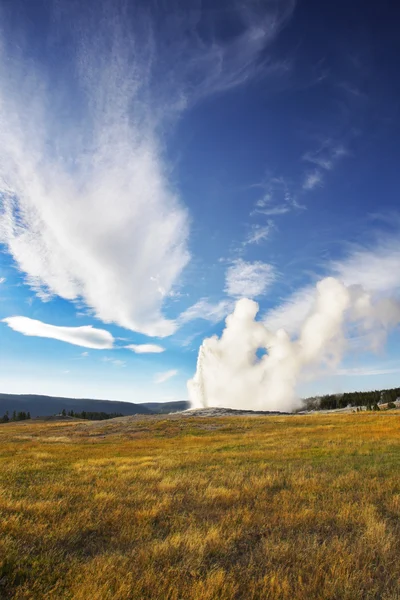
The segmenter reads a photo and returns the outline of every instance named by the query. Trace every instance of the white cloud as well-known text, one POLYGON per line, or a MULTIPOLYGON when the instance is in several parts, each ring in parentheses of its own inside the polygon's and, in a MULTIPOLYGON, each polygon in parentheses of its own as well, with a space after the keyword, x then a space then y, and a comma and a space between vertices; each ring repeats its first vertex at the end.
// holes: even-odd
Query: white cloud
POLYGON ((266 216, 273 216, 282 215, 287 213, 291 211, 291 207, 288 205, 281 204, 281 205, 274 206, 270 208, 259 208, 254 211, 254 212, 265 215, 266 216))
POLYGON ((83 353, 82 351, 81 356, 84 358, 89 356, 89 353, 86 351, 84 352, 83 353))
POLYGON ((125 367, 127 362, 119 359, 114 359, 110 357, 104 357, 101 359, 103 363, 104 362, 111 364, 114 366, 119 367, 125 367))
POLYGON ((318 150, 314 152, 307 152, 303 157, 304 161, 311 163, 324 170, 332 170, 338 160, 348 154, 348 150, 341 144, 336 144, 331 140, 329 139, 324 141, 324 142, 318 150))
POLYGON ((337 372, 338 375, 349 376, 358 376, 356 377, 383 375, 400 373, 400 368, 391 368, 369 367, 361 367, 359 368, 346 368, 338 369, 337 372))
MULTIPOLYGON (((327 265, 327 275, 332 275, 340 280, 346 285, 360 285, 376 296, 400 296, 400 243, 396 237, 379 242, 376 246, 371 248, 357 247, 344 259, 340 261, 333 261, 327 265)), ((269 311, 264 320, 267 327, 273 331, 283 327, 291 334, 298 333, 300 325, 312 308, 314 300, 313 285, 307 285, 293 293, 281 304, 269 311)))
MULTIPOLYGON (((286 181, 283 177, 272 177, 265 182, 253 185, 252 187, 260 188, 264 189, 264 195, 258 199, 250 216, 260 215, 269 216, 278 216, 286 214, 294 209, 301 210, 306 208, 298 202, 290 190, 290 183, 286 181)), ((268 224, 273 222, 268 220, 268 224)))
POLYGON ((126 365, 126 361, 121 360, 117 359, 113 361, 112 360, 112 364, 115 366, 120 367, 125 367, 126 365))
POLYGON ((360 247, 355 249, 347 259, 343 261, 333 261, 330 266, 333 273, 347 285, 352 284, 357 284, 361 285, 367 289, 372 290, 378 293, 392 293, 396 290, 400 290, 400 242, 396 239, 384 240, 375 248, 369 249, 360 247))
POLYGON ((228 269, 226 275, 226 281, 225 290, 228 295, 238 298, 243 297, 254 298, 263 295, 276 279, 276 275, 274 267, 270 264, 259 261, 251 262, 246 262, 241 259, 237 259, 228 269))
POLYGON ((40 321, 21 316, 16 316, 3 319, 6 324, 15 331, 27 336, 31 336, 49 338, 79 346, 96 349, 109 349, 113 347, 114 338, 108 331, 101 329, 96 329, 91 326, 71 327, 64 327, 47 324, 40 321))
POLYGON ((310 312, 315 298, 315 287, 310 285, 303 288, 295 292, 281 304, 274 308, 268 311, 264 323, 268 329, 275 332, 280 329, 284 329, 291 335, 297 333, 300 327, 310 312))
POLYGON ((271 234, 275 228, 275 224, 272 220, 268 220, 267 225, 263 226, 259 225, 253 225, 243 245, 259 244, 261 242, 267 239, 271 234))
MULTIPOLYGON (((262 5, 260 10, 256 11, 256 4, 231 3, 231 16, 235 16, 238 21, 242 25, 240 33, 229 41, 222 42, 215 37, 214 31, 219 24, 214 21, 219 18, 226 19, 226 12, 221 10, 220 17, 215 10, 213 17, 209 12, 207 20, 211 27, 203 36, 196 31, 189 31, 191 47, 177 43, 175 60, 181 70, 185 73, 188 80, 196 79, 196 84, 192 90, 192 100, 196 101, 205 96, 226 91, 247 83, 254 77, 279 72, 287 72, 289 63, 272 61, 263 54, 268 46, 272 43, 292 14, 295 6, 295 0, 282 0, 270 11, 266 10, 266 5, 262 5), (208 45, 203 42, 208 35, 210 41, 208 45)), ((204 19, 202 32, 207 25, 204 19)), ((182 39, 179 35, 174 37, 182 39)))
POLYGON ((6 279, 5 277, 0 277, 0 284, 1 284, 5 283, 6 279))
POLYGON ((326 139, 316 151, 312 152, 308 152, 303 156, 303 160, 314 165, 318 168, 308 173, 305 178, 303 185, 303 190, 309 191, 323 184, 323 171, 331 171, 335 166, 339 159, 349 154, 348 151, 341 143, 334 143, 334 141, 330 139, 326 139))
POLYGON ((166 349, 161 346, 154 344, 131 344, 124 347, 134 352, 139 354, 146 353, 160 353, 166 351, 164 350, 166 349))
MULTIPOLYGON (((153 22, 146 9, 135 7, 132 22, 128 10, 122 19, 111 2, 99 3, 92 14, 85 12, 84 21, 68 6, 56 26, 61 30, 62 54, 57 44, 58 36, 50 30, 53 51, 66 58, 58 62, 59 78, 51 77, 43 65, 35 64, 30 48, 19 42, 19 55, 6 53, 5 48, 18 48, 15 44, 3 44, 0 55, 0 191, 3 206, 0 215, 0 239, 26 277, 26 282, 43 300, 56 295, 68 300, 83 301, 100 320, 150 335, 165 336, 175 332, 176 323, 165 319, 162 312, 164 299, 169 297, 190 257, 187 249, 188 215, 170 181, 170 171, 165 159, 163 140, 165 129, 182 111, 207 96, 245 84, 255 75, 278 70, 280 66, 268 61, 264 52, 293 12, 294 0, 284 0, 274 9, 257 12, 238 4, 230 7, 240 30, 230 41, 215 38, 217 12, 210 11, 204 19, 200 11, 174 12, 170 10, 153 22), (156 23, 162 23, 162 30, 158 31, 156 23)), ((11 24, 3 29, 13 35, 11 24)))
POLYGON ((332 159, 327 157, 321 156, 317 154, 313 155, 312 153, 307 153, 303 156, 303 160, 304 160, 313 164, 317 165, 319 168, 327 170, 331 170, 333 167, 333 163, 332 159))
POLYGON ((54 294, 69 300, 83 299, 99 319, 151 335, 170 335, 176 326, 163 318, 161 311, 164 295, 169 292, 189 259, 186 244, 188 233, 187 213, 167 180, 167 171, 155 130, 156 123, 141 103, 149 81, 143 66, 129 63, 132 44, 129 39, 116 39, 106 30, 104 48, 111 44, 110 54, 96 53, 90 47, 80 61, 85 67, 80 80, 87 94, 87 113, 85 123, 72 121, 65 127, 65 119, 54 112, 59 104, 43 92, 47 83, 35 73, 30 62, 20 66, 20 74, 8 71, 6 60, 0 61, 0 73, 3 83, 0 92, 0 190, 3 195, 3 211, 0 215, 0 237, 26 277, 27 283, 44 299, 54 294), (24 83, 25 68, 33 71, 24 83), (11 84, 19 74, 20 86, 11 84))
POLYGON ((179 322, 182 324, 198 319, 208 320, 212 323, 217 323, 227 316, 233 307, 233 304, 231 300, 221 300, 220 302, 214 303, 210 302, 207 298, 202 298, 195 304, 184 311, 179 318, 179 322))
POLYGON ((315 171, 310 172, 307 174, 303 183, 303 189, 308 191, 313 189, 318 186, 322 185, 323 179, 322 173, 318 170, 313 170, 315 171))
POLYGON ((170 370, 165 372, 161 372, 157 374, 156 375, 154 379, 154 383, 159 384, 163 383, 170 379, 178 374, 178 370, 170 370))

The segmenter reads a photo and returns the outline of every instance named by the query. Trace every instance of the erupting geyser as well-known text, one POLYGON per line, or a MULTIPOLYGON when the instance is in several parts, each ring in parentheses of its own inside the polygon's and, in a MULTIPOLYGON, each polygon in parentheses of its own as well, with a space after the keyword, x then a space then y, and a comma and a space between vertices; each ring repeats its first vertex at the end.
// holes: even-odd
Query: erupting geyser
POLYGON ((305 373, 311 378, 321 366, 335 367, 339 363, 345 350, 349 336, 346 325, 367 334, 372 348, 380 342, 388 327, 396 325, 400 320, 400 303, 395 299, 375 299, 360 286, 345 286, 342 282, 330 277, 317 283, 314 306, 305 320, 296 339, 291 339, 284 329, 273 332, 269 331, 263 323, 255 320, 258 310, 258 303, 245 298, 238 301, 232 314, 227 317, 226 326, 220 338, 214 336, 204 340, 199 350, 196 374, 188 383, 189 397, 193 408, 210 407, 222 407, 242 409, 291 411, 301 404, 296 392, 297 383, 305 373), (256 352, 261 349, 266 352, 259 358, 256 352))

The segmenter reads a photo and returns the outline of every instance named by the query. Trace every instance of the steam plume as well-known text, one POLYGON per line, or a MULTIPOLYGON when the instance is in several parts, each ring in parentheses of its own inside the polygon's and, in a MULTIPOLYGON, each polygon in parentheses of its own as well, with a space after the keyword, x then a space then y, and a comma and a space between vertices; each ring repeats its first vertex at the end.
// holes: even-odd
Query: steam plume
POLYGON ((400 303, 391 299, 376 300, 360 286, 347 286, 335 278, 330 277, 320 281, 316 286, 314 306, 304 321, 297 339, 292 339, 283 328, 273 332, 267 329, 264 324, 255 320, 258 310, 258 303, 245 298, 238 301, 232 314, 227 317, 225 329, 220 338, 214 336, 204 340, 200 348, 195 376, 188 383, 189 396, 193 408, 212 406, 242 409, 273 410, 291 411, 301 404, 296 392, 298 382, 306 375, 311 378, 321 366, 333 367, 338 365, 346 349, 348 337, 351 328, 367 333, 372 349, 382 342, 388 328, 400 322, 400 303), (260 357, 256 356, 259 350, 266 352, 260 357))

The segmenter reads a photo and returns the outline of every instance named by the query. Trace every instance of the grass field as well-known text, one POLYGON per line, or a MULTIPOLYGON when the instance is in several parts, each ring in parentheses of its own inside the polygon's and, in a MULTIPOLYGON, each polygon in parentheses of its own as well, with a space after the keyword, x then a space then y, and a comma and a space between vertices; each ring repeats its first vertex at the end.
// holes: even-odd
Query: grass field
POLYGON ((0 598, 183 600, 273 599, 400 600, 400 415, 361 413, 356 414, 249 418, 203 418, 126 419, 98 423, 68 422, 28 422, 0 425, 0 598))

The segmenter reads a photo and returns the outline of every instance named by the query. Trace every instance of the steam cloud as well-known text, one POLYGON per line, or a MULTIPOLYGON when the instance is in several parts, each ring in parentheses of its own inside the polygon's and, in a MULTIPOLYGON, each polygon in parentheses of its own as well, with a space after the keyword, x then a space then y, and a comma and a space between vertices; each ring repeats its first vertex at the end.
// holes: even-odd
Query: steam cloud
POLYGON ((311 377, 323 366, 334 367, 338 365, 346 349, 352 329, 367 336, 373 350, 385 339, 387 329, 400 322, 400 303, 392 299, 374 299, 372 295, 359 285, 347 286, 337 279, 330 277, 320 281, 316 286, 314 306, 302 324, 298 337, 293 340, 283 328, 272 332, 262 323, 255 320, 259 307, 255 301, 244 298, 238 301, 232 314, 227 317, 225 329, 220 338, 214 336, 204 340, 200 348, 195 376, 187 383, 192 408, 211 407, 225 407, 241 409, 290 411, 300 406, 301 402, 296 393, 297 383, 305 376, 311 377), (266 352, 260 357, 256 354, 260 350, 266 352))

